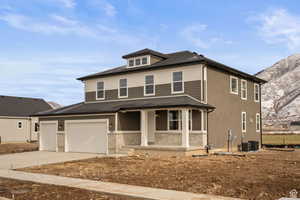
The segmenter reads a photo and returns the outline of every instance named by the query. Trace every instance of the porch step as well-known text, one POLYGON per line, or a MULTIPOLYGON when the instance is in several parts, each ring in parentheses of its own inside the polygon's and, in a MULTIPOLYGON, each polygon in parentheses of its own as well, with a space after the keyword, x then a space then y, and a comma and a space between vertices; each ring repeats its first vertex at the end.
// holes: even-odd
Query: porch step
POLYGON ((122 147, 119 151, 120 154, 125 154, 129 156, 133 155, 135 150, 133 148, 127 147, 122 147))

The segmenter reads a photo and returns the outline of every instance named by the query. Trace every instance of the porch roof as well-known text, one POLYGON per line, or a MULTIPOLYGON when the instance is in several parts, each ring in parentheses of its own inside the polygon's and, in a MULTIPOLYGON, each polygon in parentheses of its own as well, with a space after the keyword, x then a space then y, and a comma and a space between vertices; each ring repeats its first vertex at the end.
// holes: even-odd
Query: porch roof
POLYGON ((204 104, 193 98, 189 96, 173 96, 171 97, 149 98, 145 99, 127 100, 122 100, 116 101, 88 103, 84 102, 68 106, 50 111, 42 112, 36 114, 35 116, 44 116, 67 115, 91 114, 111 113, 114 113, 120 111, 144 109, 172 108, 175 107, 186 107, 197 108, 210 109, 214 109, 214 107, 208 104, 204 104))

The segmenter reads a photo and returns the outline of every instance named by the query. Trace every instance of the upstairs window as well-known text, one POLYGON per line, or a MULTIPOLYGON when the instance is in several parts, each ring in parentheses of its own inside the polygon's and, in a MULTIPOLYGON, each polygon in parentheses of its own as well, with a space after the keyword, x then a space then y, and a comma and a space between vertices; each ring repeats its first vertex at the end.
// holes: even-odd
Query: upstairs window
POLYGON ((142 60, 142 64, 144 65, 148 64, 148 58, 147 57, 143 57, 142 60))
POLYGON ((138 66, 141 64, 141 60, 142 59, 138 58, 136 59, 135 60, 135 65, 138 66))
POLYGON ((247 100, 247 81, 245 80, 241 80, 241 99, 246 100, 247 100))
POLYGON ((144 95, 154 95, 155 93, 154 77, 153 75, 148 75, 146 76, 145 77, 145 82, 144 91, 144 95))
POLYGON ((261 130, 260 125, 260 115, 258 112, 256 115, 256 132, 260 132, 260 128, 261 130))
POLYGON ((132 59, 128 61, 128 65, 129 67, 133 67, 134 65, 134 60, 132 59))
POLYGON ((169 110, 168 113, 168 129, 171 130, 181 130, 181 111, 179 110, 169 110))
POLYGON ((126 78, 124 79, 120 79, 119 82, 119 98, 129 97, 128 96, 128 89, 127 84, 127 80, 126 78))
POLYGON ((260 100, 260 89, 258 84, 254 84, 254 100, 255 102, 259 102, 260 100))
POLYGON ((103 81, 99 81, 98 83, 97 81, 97 95, 96 93, 97 97, 96 95, 97 98, 95 99, 104 99, 105 97, 104 82, 103 81))
POLYGON ((239 95, 238 94, 238 78, 231 76, 230 77, 230 93, 235 94, 239 95))
POLYGON ((172 93, 180 93, 184 92, 183 73, 182 71, 178 72, 173 72, 172 75, 172 93))
POLYGON ((242 132, 246 132, 246 112, 242 112, 241 119, 241 124, 242 132))

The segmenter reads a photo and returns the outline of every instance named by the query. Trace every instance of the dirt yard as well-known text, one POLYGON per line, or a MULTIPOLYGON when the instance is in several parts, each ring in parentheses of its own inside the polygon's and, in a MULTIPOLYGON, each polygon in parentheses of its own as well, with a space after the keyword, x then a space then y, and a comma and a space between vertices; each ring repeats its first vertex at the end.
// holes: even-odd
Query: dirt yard
POLYGON ((133 200, 133 198, 130 198, 113 195, 109 195, 95 192, 91 192, 86 190, 71 188, 44 184, 40 184, 29 182, 15 180, 9 179, 4 179, 0 178, 0 197, 12 198, 12 193, 15 193, 15 200, 133 200))
POLYGON ((152 187, 183 191, 219 195, 249 199, 277 199, 284 196, 289 196, 289 192, 293 189, 300 191, 300 151, 291 152, 273 151, 264 151, 257 153, 252 153, 248 154, 244 157, 222 156, 195 157, 177 158, 153 158, 136 156, 116 158, 99 158, 61 164, 57 164, 26 169, 24 171, 49 174, 72 177, 78 177, 88 179, 152 187))
POLYGON ((38 149, 38 144, 36 143, 9 143, 5 144, 0 144, 0 155, 4 154, 17 153, 32 151, 37 151, 38 149))

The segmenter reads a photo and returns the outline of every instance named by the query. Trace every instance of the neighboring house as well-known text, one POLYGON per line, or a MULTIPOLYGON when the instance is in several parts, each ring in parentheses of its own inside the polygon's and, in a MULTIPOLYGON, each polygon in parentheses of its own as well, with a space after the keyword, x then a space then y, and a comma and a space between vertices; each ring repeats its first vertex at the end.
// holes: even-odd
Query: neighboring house
POLYGON ((26 98, 20 97, 4 96, 0 96, 0 135, 2 143, 11 142, 21 142, 32 141, 37 140, 38 122, 38 118, 34 117, 30 117, 34 114, 38 112, 49 110, 51 109, 50 105, 42 99, 26 98))
POLYGON ((40 149, 52 151, 111 153, 119 152, 129 148, 139 152, 156 153, 168 152, 187 154, 202 151, 208 145, 213 149, 227 149, 228 143, 228 133, 231 129, 231 145, 235 148, 243 142, 252 141, 261 141, 261 100, 260 87, 265 81, 207 58, 194 52, 184 51, 166 54, 147 49, 124 55, 127 65, 79 78, 84 84, 85 102, 38 114, 40 122, 40 149))

